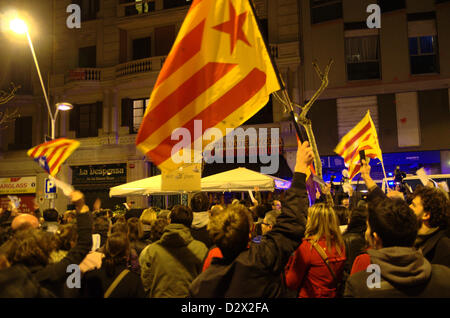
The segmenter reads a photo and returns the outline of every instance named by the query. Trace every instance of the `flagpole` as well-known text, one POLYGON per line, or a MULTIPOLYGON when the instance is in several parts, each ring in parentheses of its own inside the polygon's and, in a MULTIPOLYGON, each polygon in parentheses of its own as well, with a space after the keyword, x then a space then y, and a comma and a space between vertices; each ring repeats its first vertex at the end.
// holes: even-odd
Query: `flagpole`
POLYGON ((389 189, 389 186, 385 170, 384 164, 382 160, 381 159, 382 168, 384 175, 384 179, 386 182, 386 184, 387 188, 385 189, 389 189))

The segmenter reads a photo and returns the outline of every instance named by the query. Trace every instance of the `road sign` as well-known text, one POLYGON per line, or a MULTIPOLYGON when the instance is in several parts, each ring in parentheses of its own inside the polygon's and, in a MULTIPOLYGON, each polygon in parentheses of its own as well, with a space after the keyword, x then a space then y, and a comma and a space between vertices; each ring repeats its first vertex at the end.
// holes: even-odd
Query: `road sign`
POLYGON ((45 181, 45 194, 55 194, 56 192, 56 186, 53 180, 47 179, 45 181))
POLYGON ((48 193, 50 194, 45 194, 45 199, 56 199, 57 196, 56 193, 48 193))

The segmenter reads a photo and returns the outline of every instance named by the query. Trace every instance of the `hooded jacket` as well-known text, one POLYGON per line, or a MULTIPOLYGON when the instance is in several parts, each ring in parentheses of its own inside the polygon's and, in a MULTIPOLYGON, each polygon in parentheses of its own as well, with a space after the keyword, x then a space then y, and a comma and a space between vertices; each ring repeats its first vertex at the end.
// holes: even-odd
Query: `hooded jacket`
POLYGON ((141 276, 147 295, 151 298, 167 298, 186 297, 188 294, 188 286, 202 270, 202 265, 208 251, 208 248, 201 242, 194 239, 191 234, 189 228, 181 224, 168 224, 160 240, 147 246, 142 252, 139 258, 141 270, 141 276))
POLYGON ((282 205, 282 211, 273 229, 264 236, 259 245, 251 243, 249 248, 243 251, 235 259, 213 258, 210 266, 194 280, 189 289, 191 298, 237 298, 286 297, 290 294, 283 281, 282 274, 290 256, 300 244, 304 235, 307 209, 309 203, 306 191, 304 174, 295 172, 291 187, 287 192, 282 205))
POLYGON ((56 297, 50 291, 42 287, 25 265, 18 264, 2 270, 0 270, 0 298, 51 298, 56 297))
POLYGON ((415 297, 424 298, 431 297, 433 298, 450 297, 450 269, 441 265, 431 265, 421 252, 413 248, 403 247, 390 247, 377 250, 372 249, 367 252, 370 256, 371 264, 375 264, 379 266, 381 279, 379 285, 370 289, 368 282, 376 282, 377 271, 362 271, 351 276, 347 281, 344 297, 383 298, 415 297))
POLYGON ((191 227, 191 233, 194 239, 195 239, 202 242, 209 248, 213 245, 212 241, 209 236, 209 234, 207 230, 207 226, 209 223, 210 214, 207 210, 206 212, 193 212, 193 219, 191 227))

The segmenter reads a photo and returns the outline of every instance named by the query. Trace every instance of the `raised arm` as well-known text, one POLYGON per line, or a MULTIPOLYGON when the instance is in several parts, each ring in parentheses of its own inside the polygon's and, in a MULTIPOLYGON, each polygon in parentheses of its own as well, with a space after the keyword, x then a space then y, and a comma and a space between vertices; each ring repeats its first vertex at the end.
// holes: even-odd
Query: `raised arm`
POLYGON ((290 256, 300 244, 304 235, 306 223, 306 216, 309 203, 305 183, 306 173, 313 158, 313 152, 307 141, 298 147, 294 177, 290 188, 286 193, 285 200, 283 201, 281 213, 278 217, 276 223, 273 228, 263 239, 260 244, 253 245, 250 249, 250 256, 265 267, 265 269, 273 273, 282 272, 290 256))
POLYGON ((386 196, 383 192, 376 184, 370 175, 371 168, 367 161, 363 159, 362 162, 360 172, 361 172, 361 176, 365 183, 368 191, 368 200, 369 202, 373 202, 375 200, 384 199, 387 197, 386 196))
POLYGON ((92 218, 88 207, 84 202, 84 197, 82 193, 78 191, 74 191, 71 195, 72 202, 75 204, 77 215, 77 223, 78 241, 75 247, 69 250, 67 256, 57 263, 48 265, 43 269, 37 273, 38 281, 48 280, 55 281, 67 276, 67 266, 71 264, 79 264, 90 251, 92 243, 92 218))

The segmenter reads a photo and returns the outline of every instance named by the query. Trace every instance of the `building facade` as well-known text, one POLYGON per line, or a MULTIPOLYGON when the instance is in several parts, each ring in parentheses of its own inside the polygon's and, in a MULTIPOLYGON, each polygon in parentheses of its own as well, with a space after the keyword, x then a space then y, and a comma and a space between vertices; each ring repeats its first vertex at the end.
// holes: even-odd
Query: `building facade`
MULTIPOLYGON (((48 68, 51 103, 66 101, 76 106, 70 112, 61 112, 56 124, 56 136, 80 140, 81 145, 63 165, 58 177, 82 190, 91 204, 97 196, 108 201, 108 207, 121 203, 123 199, 108 199, 109 187, 155 175, 157 169, 135 148, 135 139, 153 86, 192 1, 166 0, 145 1, 109 0, 77 1, 59 0, 49 2, 53 13, 51 22, 52 30, 47 35, 52 39, 48 56, 51 62, 48 68), (71 13, 65 11, 72 2, 81 6, 81 28, 68 29, 67 20, 71 13)), ((299 30, 299 19, 296 0, 254 1, 255 8, 270 50, 278 65, 292 96, 299 102, 297 88, 300 77, 299 30)), ((18 137, 11 126, 2 140, 1 177, 15 177, 36 176, 36 198, 43 208, 50 206, 45 197, 45 180, 47 176, 36 163, 26 156, 26 148, 15 150, 8 146, 15 144, 18 137)), ((291 151, 287 164, 293 165, 295 144, 295 138, 292 134, 293 128, 287 121, 280 104, 271 100, 267 106, 246 123, 244 127, 265 128, 280 127, 285 149, 291 151)), ((45 105, 37 89, 34 95, 41 103, 34 106, 38 114, 32 116, 33 146, 43 142, 47 133, 45 105)), ((127 202, 137 207, 146 207, 149 203, 147 197, 126 197, 127 202)), ((58 189, 56 203, 57 210, 62 211, 67 207, 67 200, 58 189)), ((19 97, 7 104, 17 108, 19 97)), ((35 37, 33 41, 40 41, 41 37, 35 37)))

